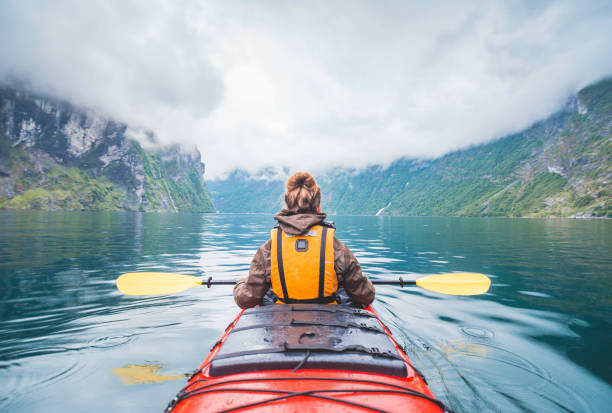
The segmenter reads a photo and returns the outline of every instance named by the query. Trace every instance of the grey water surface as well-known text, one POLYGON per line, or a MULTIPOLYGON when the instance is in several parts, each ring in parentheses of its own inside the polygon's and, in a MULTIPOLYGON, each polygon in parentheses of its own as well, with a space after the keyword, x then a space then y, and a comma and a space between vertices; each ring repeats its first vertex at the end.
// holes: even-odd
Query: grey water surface
MULTIPOLYGON (((185 383, 185 379, 127 386, 112 370, 126 366, 152 364, 160 366, 160 374, 181 375, 195 370, 237 312, 230 286, 198 287, 176 295, 145 298, 124 297, 115 289, 115 278, 127 271, 164 271, 233 280, 244 274, 257 247, 267 239, 274 222, 269 215, 119 213, 0 211, 0 412, 143 412, 162 411, 167 403, 185 383)), ((483 272, 492 278, 492 288, 486 295, 470 297, 446 296, 416 288, 378 287, 374 308, 425 375, 434 394, 458 412, 608 412, 612 403, 612 220, 372 217, 336 216, 337 235, 355 252, 368 276, 377 279, 415 278, 422 274, 460 271, 483 272)))

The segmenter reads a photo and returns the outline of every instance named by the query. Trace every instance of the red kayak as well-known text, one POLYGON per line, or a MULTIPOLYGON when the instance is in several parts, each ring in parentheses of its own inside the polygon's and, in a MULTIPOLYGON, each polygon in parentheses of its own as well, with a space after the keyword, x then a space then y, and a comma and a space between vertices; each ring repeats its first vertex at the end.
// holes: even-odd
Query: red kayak
POLYGON ((266 412, 417 412, 451 412, 435 398, 421 375, 415 368, 372 308, 359 309, 341 305, 295 304, 263 306, 241 311, 212 349, 210 353, 188 383, 168 405, 166 412, 178 413, 247 411, 266 412))

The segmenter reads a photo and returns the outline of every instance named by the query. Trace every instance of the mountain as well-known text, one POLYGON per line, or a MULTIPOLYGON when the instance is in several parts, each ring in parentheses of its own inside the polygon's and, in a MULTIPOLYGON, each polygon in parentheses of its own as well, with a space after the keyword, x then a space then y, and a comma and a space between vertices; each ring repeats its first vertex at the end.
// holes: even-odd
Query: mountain
POLYGON ((251 174, 242 170, 233 170, 226 179, 216 180, 209 180, 208 185, 216 207, 221 212, 239 213, 244 212, 265 212, 272 213, 280 210, 284 202, 284 193, 285 183, 289 170, 285 168, 281 173, 277 173, 271 168, 265 168, 256 174, 251 174))
MULTIPOLYGON (((339 169, 315 176, 323 192, 322 204, 325 211, 334 214, 458 216, 492 216, 537 217, 559 216, 612 217, 612 79, 607 79, 583 89, 570 99, 561 110, 521 132, 481 145, 450 153, 437 159, 423 160, 401 158, 386 167, 378 165, 359 170, 351 169, 339 169)), ((223 180, 210 181, 209 186, 219 211, 246 212, 274 212, 281 208, 285 177, 273 179, 262 179, 242 171, 235 171, 223 180)))
POLYGON ((9 209, 171 211, 215 212, 215 208, 203 178, 204 168, 198 150, 185 152, 178 145, 162 146, 155 144, 153 134, 131 130, 126 125, 104 117, 91 110, 83 109, 69 103, 3 86, 0 90, 0 208, 9 209))

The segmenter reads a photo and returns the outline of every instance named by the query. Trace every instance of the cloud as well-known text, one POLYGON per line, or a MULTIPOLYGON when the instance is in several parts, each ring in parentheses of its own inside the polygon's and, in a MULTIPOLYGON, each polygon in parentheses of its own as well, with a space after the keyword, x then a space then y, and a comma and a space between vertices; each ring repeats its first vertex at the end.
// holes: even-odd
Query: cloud
POLYGON ((472 2, 468 3, 321 1, 295 2, 157 1, 59 2, 4 1, 0 7, 0 77, 21 77, 38 89, 100 109, 117 118, 155 130, 162 140, 195 143, 205 155, 208 176, 218 176, 234 168, 253 170, 265 166, 307 169, 387 163, 401 156, 423 157, 438 156, 452 150, 487 141, 521 129, 557 110, 575 90, 612 73, 612 55, 608 49, 612 31, 612 7, 605 2, 472 2))
MULTIPOLYGON (((207 48, 210 41, 190 20, 190 13, 196 8, 188 4, 180 8, 166 2, 150 0, 140 2, 130 1, 100 2, 65 1, 3 1, 0 6, 0 75, 5 79, 16 79, 36 90, 78 103, 100 109, 118 118, 144 126, 161 127, 171 136, 173 119, 195 120, 208 114, 222 101, 223 85, 222 75, 211 63, 207 48)), ((190 139, 191 134, 176 139, 190 139)))

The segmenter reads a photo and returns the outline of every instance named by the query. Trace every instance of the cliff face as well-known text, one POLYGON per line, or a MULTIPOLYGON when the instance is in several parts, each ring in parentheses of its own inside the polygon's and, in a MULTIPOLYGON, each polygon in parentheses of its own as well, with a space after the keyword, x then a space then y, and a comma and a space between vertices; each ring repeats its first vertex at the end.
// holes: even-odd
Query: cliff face
MULTIPOLYGON (((450 216, 504 216, 537 217, 557 216, 612 217, 612 80, 608 79, 583 89, 558 112, 519 133, 507 136, 489 143, 454 152, 433 160, 398 159, 389 166, 372 166, 362 170, 336 170, 316 177, 322 191, 322 204, 325 212, 341 214, 367 214, 450 216)), ((244 212, 273 212, 282 206, 283 180, 259 180, 242 172, 231 174, 226 180, 209 182, 220 211, 234 211, 238 206, 244 212), (276 191, 273 195, 261 195, 264 190, 276 191)))
POLYGON ((204 167, 200 160, 200 152, 185 153, 177 146, 160 146, 153 143, 153 135, 147 135, 151 143, 144 148, 132 137, 135 133, 125 125, 103 117, 93 111, 81 109, 67 103, 8 88, 0 88, 0 208, 10 209, 176 211, 213 212, 214 207, 203 179, 204 167))

